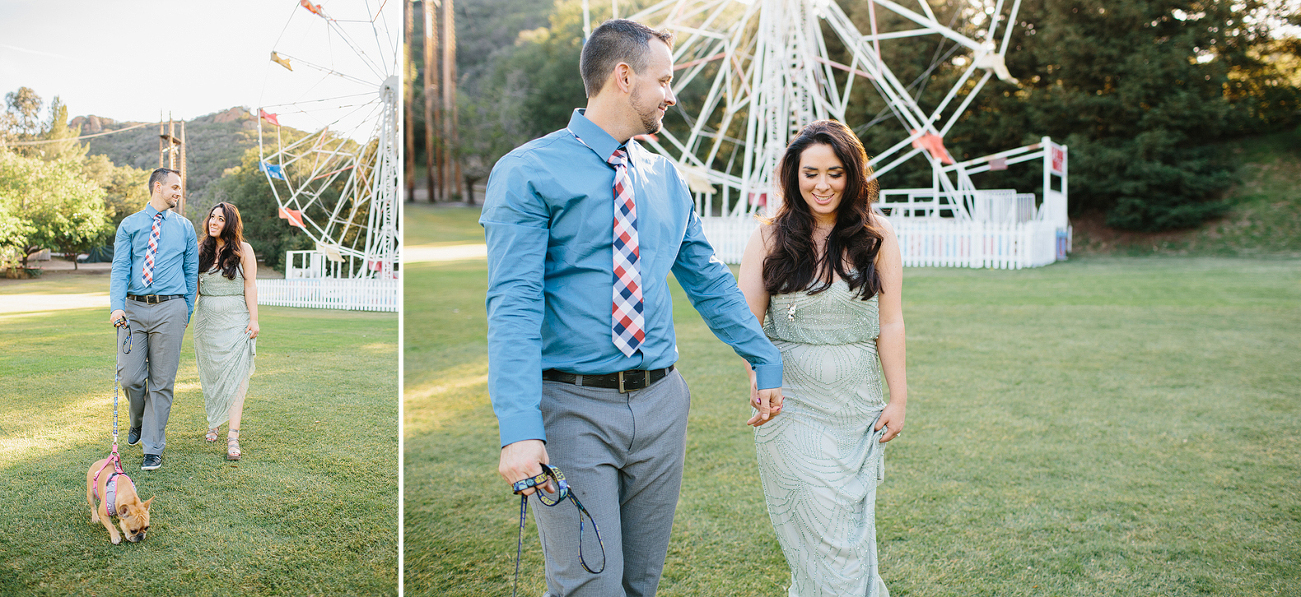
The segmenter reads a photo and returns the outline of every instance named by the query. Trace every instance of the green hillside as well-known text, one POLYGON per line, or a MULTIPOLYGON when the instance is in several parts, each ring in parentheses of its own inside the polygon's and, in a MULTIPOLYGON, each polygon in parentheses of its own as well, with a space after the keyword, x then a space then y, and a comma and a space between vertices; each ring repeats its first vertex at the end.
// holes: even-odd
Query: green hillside
MULTIPOLYGON (((257 123, 254 115, 241 106, 199 117, 185 123, 189 201, 191 205, 205 205, 209 185, 219 179, 227 169, 238 166, 245 151, 257 145, 257 123)), ((127 165, 148 170, 158 167, 158 152, 159 132, 157 127, 152 125, 120 133, 85 140, 91 154, 103 154, 117 165, 127 165)), ((118 122, 100 117, 89 116, 73 119, 69 125, 82 125, 82 134, 124 129, 139 124, 135 122, 118 122)))

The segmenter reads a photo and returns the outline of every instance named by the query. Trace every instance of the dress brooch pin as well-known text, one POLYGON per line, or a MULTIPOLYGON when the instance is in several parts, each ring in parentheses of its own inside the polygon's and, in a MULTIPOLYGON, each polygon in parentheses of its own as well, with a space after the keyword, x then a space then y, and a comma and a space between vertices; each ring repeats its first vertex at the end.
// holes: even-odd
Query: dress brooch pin
POLYGON ((796 310, 796 306, 793 302, 788 308, 787 315, 788 321, 794 321, 796 310))

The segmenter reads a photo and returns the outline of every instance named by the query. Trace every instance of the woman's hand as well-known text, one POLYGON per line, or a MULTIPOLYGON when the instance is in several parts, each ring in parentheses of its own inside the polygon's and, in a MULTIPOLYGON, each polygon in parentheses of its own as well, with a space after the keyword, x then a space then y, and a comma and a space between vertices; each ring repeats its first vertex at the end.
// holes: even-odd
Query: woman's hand
POLYGON ((257 337, 259 332, 259 325, 257 321, 251 321, 245 331, 249 338, 252 339, 257 337))
POLYGON ((874 426, 874 431, 879 430, 883 427, 888 427, 887 433, 881 437, 880 443, 886 443, 899 436, 904 426, 906 405, 906 401, 902 400, 893 400, 885 407, 874 426))
POLYGON ((751 389, 751 406, 759 411, 748 420, 747 424, 754 427, 758 427, 770 421, 781 413, 783 400, 780 388, 774 388, 760 391, 752 380, 751 389))

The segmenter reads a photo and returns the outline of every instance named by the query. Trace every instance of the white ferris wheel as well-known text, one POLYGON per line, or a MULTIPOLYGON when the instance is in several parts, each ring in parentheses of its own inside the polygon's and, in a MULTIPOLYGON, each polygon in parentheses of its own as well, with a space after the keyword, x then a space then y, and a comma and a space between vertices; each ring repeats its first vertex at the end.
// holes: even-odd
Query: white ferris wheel
POLYGON ((292 12, 272 51, 258 115, 260 165, 279 204, 279 217, 300 228, 315 242, 315 251, 291 253, 286 267, 297 276, 388 280, 396 276, 399 253, 398 195, 401 139, 399 133, 401 34, 400 5, 386 9, 384 0, 314 3, 305 0, 283 2, 292 12))
MULTIPOLYGON (((862 31, 834 0, 670 0, 630 2, 610 1, 612 14, 674 33, 675 93, 679 95, 691 84, 707 90, 701 102, 677 106, 687 125, 685 133, 664 129, 643 141, 674 162, 687 179, 711 242, 725 261, 738 260, 756 213, 774 213, 781 198, 774 190, 777 166, 790 139, 807 123, 828 117, 844 123, 861 135, 866 129, 892 119, 903 126, 897 142, 887 148, 867 148, 877 178, 910 160, 926 160, 933 174, 930 189, 883 189, 881 207, 892 216, 940 216, 959 221, 1050 219, 1056 227, 1066 227, 1065 148, 1044 137, 1039 143, 961 162, 954 161, 942 141, 992 76, 1015 83, 1004 62, 1021 0, 971 0, 955 15, 976 26, 975 38, 937 17, 926 0, 864 0, 869 20, 862 31), (945 96, 936 105, 922 105, 919 81, 903 82, 894 72, 881 48, 902 38, 931 37, 939 46, 927 75, 945 60, 964 69, 945 96), (1045 163, 1043 208, 1036 208, 1034 194, 978 190, 970 175, 1037 159, 1045 163), (859 111, 849 110, 855 91, 869 85, 883 101, 886 109, 869 121, 856 121, 859 111), (844 49, 836 55, 828 51, 829 42, 844 49), (1050 173, 1061 178, 1053 188, 1050 173)), ((601 0, 584 0, 585 36, 591 31, 591 5, 601 0)))

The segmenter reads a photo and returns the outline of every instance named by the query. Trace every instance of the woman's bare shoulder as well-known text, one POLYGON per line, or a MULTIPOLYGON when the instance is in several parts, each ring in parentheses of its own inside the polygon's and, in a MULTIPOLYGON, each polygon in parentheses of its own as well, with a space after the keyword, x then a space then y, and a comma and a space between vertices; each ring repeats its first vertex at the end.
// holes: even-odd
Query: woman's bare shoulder
POLYGON ((760 241, 762 245, 765 249, 770 247, 775 233, 775 227, 772 222, 764 219, 759 219, 758 224, 752 233, 749 242, 760 241))
POLYGON ((871 222, 871 226, 875 229, 879 231, 885 236, 894 236, 895 232, 893 225, 890 219, 874 211, 870 213, 871 222))

